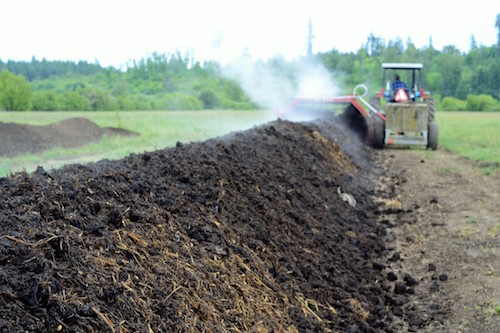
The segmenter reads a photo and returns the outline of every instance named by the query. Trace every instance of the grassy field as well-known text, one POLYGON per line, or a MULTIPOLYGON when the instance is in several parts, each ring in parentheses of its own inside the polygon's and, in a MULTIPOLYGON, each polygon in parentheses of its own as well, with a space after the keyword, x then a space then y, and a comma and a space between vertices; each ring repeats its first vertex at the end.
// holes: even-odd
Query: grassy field
POLYGON ((87 145, 83 147, 74 149, 52 149, 37 155, 24 155, 11 158, 0 158, 0 177, 18 171, 25 170, 31 173, 39 164, 46 169, 55 168, 68 163, 83 163, 95 161, 105 158, 112 159, 118 159, 133 153, 138 153, 173 146, 178 142, 185 143, 204 140, 232 132, 250 128, 256 125, 264 123, 275 118, 275 113, 268 111, 184 111, 180 112, 164 111, 145 111, 123 112, 118 113, 112 112, 0 112, 0 121, 34 125, 44 125, 64 119, 75 117, 85 117, 93 121, 102 127, 120 127, 137 132, 141 135, 137 137, 123 137, 115 136, 105 137, 100 142, 87 145))
POLYGON ((472 112, 437 112, 436 119, 439 125, 439 146, 445 148, 474 160, 479 160, 500 163, 500 113, 472 112))
MULTIPOLYGON (((71 117, 86 117, 103 127, 120 127, 140 133, 139 137, 106 137, 98 143, 91 144, 75 149, 52 149, 37 155, 25 155, 12 158, 0 158, 0 177, 13 172, 24 170, 31 172, 39 165, 47 169, 70 163, 83 163, 95 161, 105 158, 118 159, 133 153, 138 153, 173 146, 179 141, 184 143, 204 140, 231 132, 250 128, 274 119, 275 113, 263 111, 184 111, 180 112, 160 111, 137 112, 0 112, 0 121, 36 125, 43 125, 71 117)), ((500 163, 500 113, 456 112, 438 112, 436 117, 440 127, 439 147, 451 150, 474 160, 481 160, 500 163)))

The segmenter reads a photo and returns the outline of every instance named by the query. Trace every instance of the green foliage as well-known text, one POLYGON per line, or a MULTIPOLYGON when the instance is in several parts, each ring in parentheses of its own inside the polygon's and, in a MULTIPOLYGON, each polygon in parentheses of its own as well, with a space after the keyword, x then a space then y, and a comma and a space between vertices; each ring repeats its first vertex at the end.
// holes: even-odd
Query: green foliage
POLYGON ((451 97, 447 96, 442 99, 438 106, 439 111, 440 110, 447 111, 462 111, 466 110, 466 102, 453 97, 451 97))
POLYGON ((163 96, 163 98, 158 101, 157 108, 164 110, 202 110, 202 104, 196 97, 189 95, 181 93, 171 93, 163 96))
POLYGON ((70 61, 48 61, 44 59, 40 61, 33 57, 31 62, 21 61, 9 61, 5 63, 0 60, 0 70, 6 70, 12 73, 23 76, 30 82, 37 80, 42 80, 53 77, 57 77, 65 75, 69 73, 76 75, 82 75, 87 76, 106 71, 98 64, 91 64, 85 61, 74 62, 70 61))
POLYGON ((256 107, 236 82, 222 77, 220 65, 212 61, 204 64, 194 63, 191 55, 153 53, 150 57, 133 62, 123 71, 80 62, 78 63, 38 61, 34 58, 31 63, 23 62, 10 62, 3 64, 0 60, 0 68, 7 65, 20 73, 29 73, 32 80, 33 98, 33 109, 38 111, 71 110, 95 111, 100 110, 148 110, 157 109, 180 110, 198 110, 204 108, 251 109, 256 107))
POLYGON ((219 108, 222 109, 243 110, 251 110, 258 109, 257 105, 254 103, 250 101, 244 101, 240 102, 236 101, 223 97, 219 100, 219 108))
POLYGON ((117 97, 116 102, 116 106, 118 110, 130 111, 137 110, 152 110, 152 105, 146 98, 141 95, 135 95, 131 96, 125 95, 127 96, 121 96, 117 97))
POLYGON ((442 90, 443 82, 442 74, 439 72, 431 72, 426 75, 426 79, 427 87, 430 91, 440 91, 442 90))
POLYGON ((62 108, 62 100, 61 95, 54 92, 54 91, 49 90, 47 91, 33 91, 33 105, 32 109, 35 111, 51 111, 58 110, 62 108))
POLYGON ((233 81, 228 81, 224 86, 224 87, 223 91, 225 96, 230 100, 237 102, 241 102, 245 100, 245 94, 241 87, 235 82, 233 81))
POLYGON ((215 93, 210 90, 206 90, 202 92, 198 98, 201 102, 202 103, 204 108, 207 109, 214 109, 218 107, 219 103, 219 99, 215 93))
POLYGON ((496 106, 497 102, 491 96, 482 94, 484 95, 469 95, 467 96, 466 105, 466 110, 471 111, 491 111, 496 106))
POLYGON ((13 74, 4 69, 0 75, 0 107, 2 107, 8 111, 19 111, 30 110, 32 107, 32 93, 30 84, 21 76, 13 74))
POLYGON ((490 47, 482 46, 473 48, 465 54, 452 45, 444 47, 442 51, 434 49, 430 39, 429 46, 419 49, 409 40, 405 46, 400 39, 385 41, 379 37, 370 35, 366 44, 356 53, 341 53, 335 50, 318 54, 317 59, 324 64, 327 69, 336 74, 337 79, 347 87, 353 87, 360 83, 367 84, 372 92, 380 90, 382 71, 379 65, 383 62, 419 62, 424 64, 423 79, 423 86, 426 91, 443 96, 448 96, 465 100, 469 94, 479 95, 486 94, 500 100, 500 47, 495 45, 490 47))
POLYGON ((76 111, 88 111, 93 110, 90 101, 85 97, 79 93, 73 91, 69 91, 62 94, 60 108, 55 110, 76 111))
POLYGON ((474 69, 471 79, 471 92, 475 94, 487 94, 492 96, 495 98, 500 98, 500 88, 499 84, 500 78, 500 57, 497 55, 500 53, 500 49, 498 47, 487 50, 482 54, 477 55, 481 60, 474 69))
POLYGON ((81 95, 86 98, 90 106, 90 109, 94 111, 102 110, 103 111, 108 111, 112 110, 116 108, 116 104, 113 98, 106 92, 99 89, 92 89, 88 88, 82 91, 81 90, 81 95))
POLYGON ((447 111, 500 111, 500 102, 489 95, 483 95, 468 95, 466 100, 461 100, 450 96, 445 97, 439 102, 437 106, 438 110, 447 111))
MULTIPOLYGON (((130 63, 119 70, 110 67, 104 68, 97 64, 39 60, 33 58, 31 62, 0 61, 0 69, 6 68, 13 74, 26 76, 33 90, 32 103, 34 110, 110 110, 201 109, 253 109, 257 105, 245 93, 236 81, 225 78, 220 65, 214 61, 208 61, 202 64, 195 62, 191 54, 177 54, 162 54, 154 53, 150 56, 130 63)), ((437 104, 437 109, 450 110, 464 110, 470 107, 474 110, 499 110, 500 86, 500 45, 482 46, 473 43, 469 52, 463 53, 452 45, 444 47, 441 51, 433 48, 431 38, 428 47, 417 49, 410 39, 404 43, 399 39, 387 41, 370 33, 365 44, 356 52, 342 53, 334 49, 330 51, 308 56, 324 65, 335 78, 337 86, 344 87, 338 94, 350 94, 354 86, 362 83, 368 86, 371 95, 386 85, 382 81, 381 62, 422 62, 424 66, 422 87, 434 96, 443 96, 442 102, 437 104), (489 99, 482 95, 490 95, 489 99)), ((260 60, 253 66, 257 71, 277 77, 290 87, 297 87, 299 83, 298 73, 302 65, 301 58, 289 62, 279 55, 265 62, 260 60)), ((29 103, 16 104, 16 108, 31 109, 30 98, 27 94, 23 100, 29 103)), ((3 108, 13 108, 12 103, 4 102, 3 108)))

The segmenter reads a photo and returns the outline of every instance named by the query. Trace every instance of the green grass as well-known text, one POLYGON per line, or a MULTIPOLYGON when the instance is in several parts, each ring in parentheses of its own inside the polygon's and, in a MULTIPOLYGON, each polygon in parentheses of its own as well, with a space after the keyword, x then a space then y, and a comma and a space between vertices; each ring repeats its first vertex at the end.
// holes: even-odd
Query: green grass
POLYGON ((168 111, 98 112, 0 112, 0 121, 34 125, 44 125, 72 117, 85 117, 93 121, 102 127, 120 127, 137 132, 141 135, 137 137, 128 137, 116 136, 104 137, 100 142, 89 144, 79 148, 71 149, 54 148, 36 155, 23 155, 12 158, 0 158, 0 177, 15 172, 23 170, 30 172, 40 165, 47 169, 56 168, 69 163, 83 163, 95 161, 105 158, 110 159, 118 159, 133 153, 140 153, 173 146, 178 142, 186 143, 204 140, 232 132, 250 128, 274 119, 275 115, 272 111, 168 111))
POLYGON ((437 112, 436 119, 439 125, 439 147, 444 148, 474 160, 479 160, 500 163, 500 112, 437 112))

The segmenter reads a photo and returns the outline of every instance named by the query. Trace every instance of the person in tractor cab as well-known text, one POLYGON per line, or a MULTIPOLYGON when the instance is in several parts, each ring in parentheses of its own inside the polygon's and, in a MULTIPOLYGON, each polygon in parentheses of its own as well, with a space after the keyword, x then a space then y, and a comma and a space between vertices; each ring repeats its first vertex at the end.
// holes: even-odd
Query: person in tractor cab
POLYGON ((394 76, 394 80, 392 84, 393 97, 390 102, 403 102, 408 100, 408 95, 409 97, 410 90, 408 86, 405 82, 401 81, 399 76, 400 75, 396 74, 394 76))

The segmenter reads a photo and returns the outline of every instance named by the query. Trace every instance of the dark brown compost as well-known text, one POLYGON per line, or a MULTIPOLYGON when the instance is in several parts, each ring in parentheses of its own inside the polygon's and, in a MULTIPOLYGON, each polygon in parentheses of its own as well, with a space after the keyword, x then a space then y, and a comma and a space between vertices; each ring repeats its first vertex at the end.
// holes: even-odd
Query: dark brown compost
POLYGON ((369 198, 373 191, 370 150, 332 118, 307 124, 278 121, 246 131, 199 143, 179 144, 174 148, 130 156, 119 161, 102 161, 85 165, 70 165, 54 171, 39 169, 32 174, 20 173, 0 180, 0 332, 385 332, 396 332, 393 313, 400 313, 401 299, 408 290, 390 289, 380 271, 383 267, 385 229, 377 224, 377 205, 369 198))

